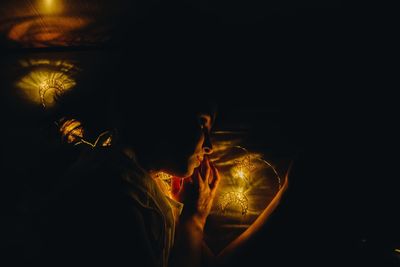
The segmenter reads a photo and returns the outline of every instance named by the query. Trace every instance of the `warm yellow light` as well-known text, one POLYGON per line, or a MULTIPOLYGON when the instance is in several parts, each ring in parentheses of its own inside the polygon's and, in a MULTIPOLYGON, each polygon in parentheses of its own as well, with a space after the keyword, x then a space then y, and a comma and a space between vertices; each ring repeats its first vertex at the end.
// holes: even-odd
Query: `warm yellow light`
POLYGON ((154 174, 154 178, 166 181, 166 180, 170 180, 173 176, 168 174, 164 172, 158 172, 154 174))
POLYGON ((107 137, 107 139, 100 145, 104 147, 105 147, 113 145, 112 144, 112 137, 111 136, 107 137))
POLYGON ((43 70, 35 70, 30 73, 24 77, 17 83, 17 87, 21 88, 25 97, 29 100, 37 104, 40 104, 44 107, 50 107, 54 106, 55 102, 55 97, 61 95, 75 86, 75 81, 66 74, 62 72, 57 71, 43 70))
POLYGON ((45 108, 54 106, 55 102, 55 97, 60 96, 67 91, 72 89, 76 85, 75 80, 71 77, 71 73, 73 73, 74 67, 72 63, 64 61, 52 61, 45 59, 38 59, 34 60, 25 60, 20 62, 23 67, 34 69, 32 71, 18 81, 16 85, 21 91, 23 96, 28 100, 36 104, 40 104, 45 108))
POLYGON ((57 14, 61 13, 64 9, 63 1, 61 0, 37 0, 37 1, 36 5, 39 12, 43 14, 47 14, 49 15, 53 14, 57 14))
POLYGON ((238 168, 237 167, 234 171, 234 176, 241 179, 245 181, 248 181, 248 175, 245 170, 238 168))
POLYGON ((236 161, 238 168, 242 169, 243 170, 252 171, 255 167, 251 159, 251 155, 246 155, 245 157, 238 160, 236 160, 236 161))
POLYGON ((395 249, 395 252, 400 253, 400 249, 395 249))
POLYGON ((247 213, 248 209, 248 200, 245 194, 240 190, 236 190, 238 191, 231 191, 224 194, 219 198, 219 208, 222 213, 226 213, 225 212, 229 205, 231 208, 235 206, 240 208, 241 210, 241 214, 244 215, 247 213))
POLYGON ((238 170, 237 172, 237 176, 243 179, 244 179, 246 175, 245 175, 243 170, 238 170))
POLYGON ((64 139, 69 143, 76 143, 80 141, 83 137, 84 135, 84 131, 81 122, 78 121, 74 119, 70 119, 63 122, 59 130, 64 139))

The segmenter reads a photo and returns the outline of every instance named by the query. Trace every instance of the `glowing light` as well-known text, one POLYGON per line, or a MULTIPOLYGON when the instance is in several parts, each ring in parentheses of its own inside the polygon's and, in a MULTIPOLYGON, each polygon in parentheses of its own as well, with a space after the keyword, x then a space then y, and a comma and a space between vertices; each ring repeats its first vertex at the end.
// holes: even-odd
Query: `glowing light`
POLYGON ((61 13, 64 9, 63 1, 61 0, 37 0, 36 4, 38 11, 42 14, 48 14, 48 15, 61 13))
POLYGON ((165 181, 170 180, 173 176, 168 174, 164 172, 158 172, 154 174, 154 178, 157 179, 163 180, 165 181))
POLYGON ((53 102, 54 98, 55 97, 45 98, 46 93, 50 91, 54 91, 53 95, 62 95, 62 94, 65 90, 64 84, 62 80, 54 77, 48 80, 43 81, 39 86, 39 93, 41 101, 42 104, 45 109, 46 105, 46 102, 51 103, 53 102))
POLYGON ((245 179, 246 175, 243 170, 239 169, 236 174, 237 174, 237 176, 243 179, 245 179))
POLYGON ((106 131, 104 132, 103 132, 98 136, 94 142, 91 142, 83 138, 79 139, 81 140, 74 145, 82 144, 85 144, 93 148, 100 146, 104 147, 111 146, 112 144, 112 135, 111 131, 106 131), (103 139, 106 138, 105 140, 103 139))
POLYGON ((112 145, 112 131, 107 131, 103 132, 98 136, 94 142, 91 142, 85 139, 85 132, 81 122, 75 119, 68 119, 62 118, 60 121, 60 126, 59 130, 63 139, 68 143, 76 145, 82 144, 87 145, 93 148, 100 146, 103 147, 107 147, 112 145))
POLYGON ((155 181, 161 190, 164 194, 171 198, 173 198, 173 193, 172 180, 173 176, 168 174, 164 172, 153 172, 149 174, 151 175, 151 176, 155 181))
MULTIPOLYGON (((234 204, 238 204, 230 208, 231 211, 237 209, 246 211, 250 208, 250 202, 254 213, 263 205, 259 200, 249 198, 246 194, 251 191, 251 196, 254 196, 254 193, 262 189, 260 187, 266 188, 261 190, 274 190, 270 183, 272 180, 268 183, 268 177, 276 177, 279 189, 281 186, 281 180, 277 171, 268 161, 264 160, 261 154, 253 153, 242 147, 238 146, 232 146, 226 151, 221 151, 222 157, 217 155, 218 161, 217 166, 222 169, 224 176, 227 181, 222 183, 222 187, 219 191, 218 200, 215 210, 224 213, 227 205, 234 204)), ((263 198, 258 195, 258 199, 263 198)), ((228 214, 229 216, 233 214, 228 214)))
POLYGON ((55 17, 49 16, 37 17, 28 19, 12 26, 8 32, 8 38, 21 44, 28 47, 45 47, 53 45, 58 46, 64 46, 76 43, 82 42, 82 36, 78 34, 73 34, 77 31, 85 27, 89 24, 89 20, 84 18, 76 17, 69 17, 59 16, 55 17))
POLYGON ((248 209, 248 199, 244 193, 239 191, 232 191, 224 194, 220 197, 219 202, 219 208, 222 213, 226 213, 225 212, 228 206, 230 206, 237 205, 241 207, 241 214, 244 215, 247 213, 248 209))
POLYGON ((26 98, 35 103, 39 103, 44 107, 49 107, 54 106, 55 98, 61 95, 66 91, 69 90, 75 86, 75 81, 73 80, 63 72, 44 70, 40 70, 36 71, 33 71, 21 79, 17 84, 18 87, 22 89, 24 93, 26 98))
POLYGON ((40 104, 45 108, 54 106, 56 98, 60 96, 67 91, 72 89, 76 84, 75 80, 70 76, 73 74, 74 66, 72 63, 61 61, 39 60, 25 60, 20 62, 23 67, 36 67, 30 73, 20 79, 16 86, 21 89, 23 96, 28 100, 36 104, 40 104))
POLYGON ((239 168, 242 170, 244 169, 250 171, 254 169, 255 167, 251 160, 251 156, 250 155, 246 155, 243 159, 239 160, 236 160, 238 167, 239 168))
POLYGON ((215 138, 213 143, 214 153, 210 155, 211 160, 215 165, 219 171, 221 178, 219 186, 216 193, 216 198, 209 216, 208 223, 205 230, 206 234, 206 241, 210 248, 217 253, 219 252, 257 220, 257 219, 270 205, 279 192, 281 178, 272 164, 265 160, 262 154, 250 151, 240 146, 241 140, 227 141, 225 138, 238 138, 230 133, 225 137, 225 133, 220 137, 215 138))
POLYGON ((233 170, 234 176, 235 176, 246 181, 247 182, 249 182, 249 176, 252 170, 254 170, 255 166, 252 162, 251 157, 250 155, 246 155, 244 158, 235 160, 236 166, 233 170))
POLYGON ((112 142, 112 137, 110 136, 108 136, 104 142, 102 142, 101 146, 106 147, 107 146, 111 146, 112 142))
MULTIPOLYGON (((227 217, 234 220, 238 219, 237 214, 240 214, 241 220, 247 221, 262 212, 262 207, 268 204, 267 198, 272 199, 273 191, 280 187, 280 178, 275 168, 267 161, 263 159, 261 154, 251 153, 242 147, 236 146, 226 146, 224 142, 225 150, 233 154, 227 153, 221 148, 218 155, 216 155, 217 160, 211 159, 216 165, 222 176, 220 186, 218 189, 212 212, 213 216, 220 216, 227 217), (267 195, 260 195, 259 191, 268 192, 267 195), (265 203, 260 202, 261 199, 265 199, 265 203), (278 183, 272 182, 276 178, 278 183), (243 217, 245 214, 250 216, 243 217), (275 184, 275 186, 270 185, 275 184)), ((164 172, 159 172, 152 174, 153 178, 162 183, 162 187, 166 188, 167 194, 173 190, 173 181, 174 177, 164 172)))
POLYGON ((395 249, 394 251, 400 254, 400 249, 395 249))
POLYGON ((76 143, 80 141, 83 137, 84 135, 84 131, 81 122, 78 121, 74 119, 70 119, 63 122, 59 130, 62 136, 62 137, 66 139, 67 143, 76 143))

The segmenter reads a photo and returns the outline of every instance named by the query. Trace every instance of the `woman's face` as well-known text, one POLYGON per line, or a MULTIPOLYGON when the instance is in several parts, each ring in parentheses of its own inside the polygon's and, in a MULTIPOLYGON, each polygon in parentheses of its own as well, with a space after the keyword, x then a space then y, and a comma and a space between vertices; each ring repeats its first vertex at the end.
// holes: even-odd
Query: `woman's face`
POLYGON ((203 114, 198 117, 200 128, 200 130, 193 154, 189 157, 187 165, 187 173, 183 177, 192 175, 195 168, 199 167, 204 158, 204 156, 212 153, 212 146, 210 138, 210 134, 212 123, 210 115, 203 114))
POLYGON ((164 161, 166 165, 162 169, 169 174, 180 177, 186 177, 192 175, 195 168, 198 167, 205 156, 212 153, 212 145, 210 139, 210 134, 212 123, 212 117, 208 114, 199 114, 193 121, 179 128, 174 131, 174 137, 168 143, 169 148, 168 159, 164 161))

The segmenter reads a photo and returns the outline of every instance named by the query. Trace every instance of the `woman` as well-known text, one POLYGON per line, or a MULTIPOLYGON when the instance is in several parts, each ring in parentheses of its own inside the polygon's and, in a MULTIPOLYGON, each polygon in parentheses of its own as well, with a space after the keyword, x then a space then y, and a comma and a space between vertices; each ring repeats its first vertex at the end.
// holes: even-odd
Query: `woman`
POLYGON ((47 222, 45 252, 45 261, 52 265, 105 264, 116 266, 196 266, 226 263, 263 225, 276 206, 287 186, 287 183, 253 225, 217 256, 212 254, 203 241, 204 227, 213 202, 220 178, 218 171, 207 156, 212 152, 210 133, 215 116, 214 107, 207 101, 184 101, 173 98, 161 98, 138 102, 133 105, 123 92, 116 100, 118 124, 118 138, 114 134, 113 146, 98 146, 84 151, 78 161, 71 167, 51 202, 50 208, 44 217, 47 222), (180 190, 173 196, 162 190, 159 181, 150 175, 161 171, 177 177, 186 177, 180 190))

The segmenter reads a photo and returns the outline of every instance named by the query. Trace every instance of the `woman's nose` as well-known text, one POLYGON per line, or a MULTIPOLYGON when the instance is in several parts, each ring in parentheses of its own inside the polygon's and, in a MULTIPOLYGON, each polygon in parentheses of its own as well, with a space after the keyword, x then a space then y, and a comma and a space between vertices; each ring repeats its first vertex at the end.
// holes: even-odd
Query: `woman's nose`
POLYGON ((213 152, 212 148, 208 147, 203 147, 203 153, 206 154, 211 154, 213 152))
POLYGON ((213 149, 211 141, 208 133, 205 133, 205 137, 202 149, 203 149, 203 153, 206 154, 211 154, 213 151, 213 149))

